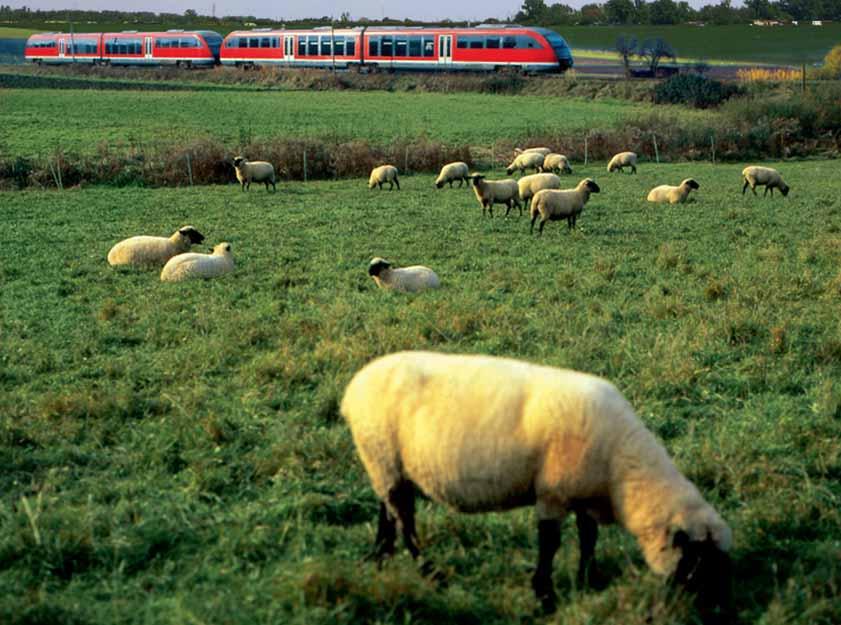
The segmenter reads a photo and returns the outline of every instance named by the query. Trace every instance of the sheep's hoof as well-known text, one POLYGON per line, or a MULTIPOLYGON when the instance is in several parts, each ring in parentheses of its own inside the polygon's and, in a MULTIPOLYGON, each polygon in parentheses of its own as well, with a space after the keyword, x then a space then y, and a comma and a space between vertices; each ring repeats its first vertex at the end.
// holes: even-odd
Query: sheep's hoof
POLYGON ((589 588, 595 590, 604 590, 608 585, 608 577, 602 573, 600 569, 592 564, 585 569, 579 569, 577 576, 577 583, 580 588, 589 588))
POLYGON ((532 579, 532 586, 536 596, 540 600, 543 613, 548 614, 554 613, 557 607, 557 596, 553 587, 551 578, 539 577, 536 574, 532 579))

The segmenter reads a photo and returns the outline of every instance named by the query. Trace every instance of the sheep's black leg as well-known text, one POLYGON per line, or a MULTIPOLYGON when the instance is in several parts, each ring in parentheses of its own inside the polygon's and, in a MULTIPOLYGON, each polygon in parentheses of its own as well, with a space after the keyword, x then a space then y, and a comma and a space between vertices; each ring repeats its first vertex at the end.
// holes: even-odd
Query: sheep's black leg
POLYGON ((581 585, 592 586, 599 584, 595 561, 595 547, 598 537, 598 526, 596 521, 585 512, 576 512, 576 520, 579 536, 579 541, 580 555, 578 573, 578 582, 581 585))
POLYGON ((756 196, 757 194, 755 190, 755 184, 751 184, 751 189, 753 194, 756 196))
POLYGON ((421 554, 417 543, 417 537, 415 523, 415 493, 413 485, 408 482, 404 482, 389 493, 389 499, 396 512, 401 529, 405 546, 415 560, 421 554))
POLYGON ((541 601, 544 612, 551 613, 556 609, 556 595, 554 591, 552 579, 552 564, 554 556, 560 545, 560 522, 556 520, 540 520, 538 524, 538 541, 539 551, 537 569, 532 579, 532 584, 536 597, 541 601))
POLYGON ((542 236, 542 234, 546 221, 545 219, 542 219, 539 226, 539 236, 542 236))
POLYGON ((365 559, 374 559, 380 566, 384 559, 393 555, 395 550, 396 530, 396 519, 390 515, 385 503, 381 502, 379 511, 378 526, 374 549, 373 552, 365 559))
POLYGON ((530 227, 530 234, 533 234, 533 230, 535 222, 537 218, 538 213, 535 213, 532 217, 530 227))
POLYGON ((749 183, 746 179, 745 181, 742 190, 742 194, 744 195, 746 191, 749 186, 749 183))
POLYGON ((399 191, 400 189, 399 180, 395 177, 394 182, 394 183, 399 191))
POLYGON ((507 211, 506 209, 505 217, 509 217, 508 216, 513 206, 513 202, 511 200, 507 200, 509 201, 506 201, 507 211))

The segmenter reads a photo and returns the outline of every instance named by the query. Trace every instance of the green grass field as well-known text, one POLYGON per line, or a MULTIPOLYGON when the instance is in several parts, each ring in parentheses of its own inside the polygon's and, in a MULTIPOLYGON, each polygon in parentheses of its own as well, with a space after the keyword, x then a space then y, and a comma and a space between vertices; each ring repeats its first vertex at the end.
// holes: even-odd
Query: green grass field
POLYGON ((404 177, 402 192, 369 191, 362 180, 283 185, 276 195, 234 186, 169 189, 104 189, 2 193, 0 240, 0 622, 11 624, 226 623, 610 623, 632 625, 691 622, 683 601, 672 600, 645 566, 633 540, 617 527, 604 530, 596 553, 611 581, 602 593, 574 587, 577 548, 573 525, 567 523, 555 570, 561 609, 553 619, 537 617, 529 580, 537 552, 533 511, 467 516, 421 502, 418 516, 422 547, 444 572, 446 585, 421 578, 404 554, 382 569, 360 562, 373 543, 377 505, 337 407, 344 386, 356 370, 375 356, 406 348, 496 354, 593 372, 613 380, 733 529, 738 623, 825 625, 841 622, 841 325, 837 314, 841 292, 841 187, 835 162, 779 163, 792 191, 787 199, 740 196, 739 166, 641 164, 639 176, 605 175, 602 165, 576 169, 572 182, 591 174, 602 185, 570 234, 563 223, 550 223, 542 238, 529 237, 526 217, 483 219, 469 190, 434 190, 431 176, 404 177), (167 234, 186 222, 198 227, 211 243, 231 241, 238 267, 219 281, 161 284, 156 271, 114 270, 104 260, 114 242, 137 233, 167 234), (432 266, 443 279, 440 291, 411 296, 378 292, 365 270, 374 255, 432 266), (693 175, 702 185, 696 202, 675 207, 648 205, 643 199, 649 187, 693 175))
POLYGON ((832 23, 819 27, 808 26, 758 27, 743 25, 698 27, 685 25, 671 26, 550 26, 563 35, 572 48, 613 51, 617 37, 623 35, 635 35, 640 42, 651 37, 661 37, 670 43, 680 57, 691 59, 702 59, 784 64, 815 63, 821 61, 830 49, 841 42, 841 24, 832 23))
MULTIPOLYGON (((218 138, 235 148, 244 138, 311 137, 334 139, 366 138, 375 143, 387 143, 397 138, 413 138, 426 135, 451 144, 490 144, 499 139, 516 138, 553 130, 611 126, 650 108, 645 105, 605 99, 596 101, 532 96, 498 96, 462 93, 360 92, 302 92, 268 93, 119 91, 8 89, 0 100, 0 151, 15 155, 37 155, 54 151, 58 146, 77 152, 93 152, 99 144, 176 143, 199 137, 218 138)), ((686 111, 687 116, 707 115, 686 111)))

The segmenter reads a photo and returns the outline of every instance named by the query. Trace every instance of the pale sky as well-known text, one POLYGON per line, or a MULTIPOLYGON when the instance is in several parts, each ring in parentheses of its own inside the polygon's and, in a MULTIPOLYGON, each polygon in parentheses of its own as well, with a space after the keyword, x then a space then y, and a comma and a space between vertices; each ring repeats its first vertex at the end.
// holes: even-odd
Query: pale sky
MULTIPOLYGON (((345 11, 349 11, 353 19, 364 17, 376 19, 386 16, 400 19, 411 18, 425 20, 449 18, 455 20, 478 20, 490 17, 505 19, 512 17, 520 8, 523 0, 465 0, 455 3, 450 0, 343 0, 339 2, 327 0, 215 0, 216 16, 233 15, 254 15, 258 17, 278 19, 296 19, 304 17, 338 16, 345 11)), ((32 9, 52 10, 59 9, 102 10, 145 11, 179 13, 191 8, 204 15, 211 15, 214 0, 176 0, 172 2, 157 0, 123 0, 115 5, 114 0, 36 0, 22 1, 11 0, 10 5, 16 8, 26 6, 32 9)), ((577 8, 590 2, 603 0, 559 0, 564 3, 577 8)), ((717 3, 718 0, 687 0, 694 7, 717 3)), ((546 0, 550 6, 557 0, 546 0)))

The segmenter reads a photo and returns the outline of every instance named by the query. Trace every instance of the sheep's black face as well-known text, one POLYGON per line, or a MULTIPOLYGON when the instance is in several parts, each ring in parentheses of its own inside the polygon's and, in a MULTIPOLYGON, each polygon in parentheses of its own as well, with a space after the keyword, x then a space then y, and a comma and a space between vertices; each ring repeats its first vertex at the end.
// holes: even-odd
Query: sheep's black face
POLYGON ((436 185, 435 183, 436 188, 442 188, 444 184, 443 180, 442 182, 436 182, 436 185))
POLYGON ((232 249, 230 244, 228 244, 224 246, 224 251, 227 252, 231 252, 231 248, 232 249))
POLYGON ((789 191, 789 187, 787 185, 783 185, 780 189, 781 192, 784 197, 788 195, 789 191))
POLYGON ((475 186, 479 183, 479 181, 484 179, 486 177, 478 174, 474 174, 476 175, 470 176, 471 184, 475 186))
POLYGON ((508 168, 506 169, 507 175, 511 175, 514 171, 514 169, 512 168, 508 168))
POLYGON ((587 185, 587 187, 591 193, 599 193, 600 191, 600 187, 594 182, 596 181, 588 180, 587 185))
POLYGON ((700 188, 700 184, 693 179, 690 179, 687 184, 691 188, 696 190, 700 188))
POLYGON ((677 531, 674 540, 674 545, 682 550, 682 556, 673 575, 673 582, 680 585, 696 596, 696 605, 705 623, 713 623, 725 620, 730 607, 731 581, 731 561, 729 555, 723 551, 710 539, 702 541, 692 541, 684 531, 677 531))
POLYGON ((379 276, 382 271, 389 268, 391 266, 387 261, 381 260, 370 264, 368 270, 369 276, 379 276))
POLYGON ((190 240, 191 244, 198 244, 202 242, 205 238, 200 232, 195 229, 191 227, 182 229, 178 232, 190 240))
POLYGON ((240 157, 236 157, 235 159, 234 157, 233 163, 235 167, 240 167, 243 162, 244 162, 244 158, 240 157))

